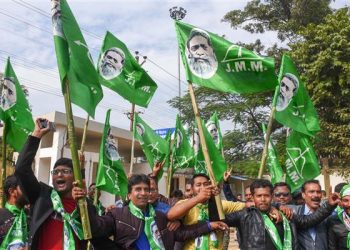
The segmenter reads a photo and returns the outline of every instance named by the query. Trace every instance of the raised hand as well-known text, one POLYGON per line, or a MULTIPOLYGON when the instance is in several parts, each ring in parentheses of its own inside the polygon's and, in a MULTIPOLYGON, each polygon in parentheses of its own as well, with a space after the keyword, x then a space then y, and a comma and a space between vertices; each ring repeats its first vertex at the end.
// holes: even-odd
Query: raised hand
POLYGON ((41 138, 47 133, 50 131, 50 123, 47 119, 39 118, 35 120, 35 126, 34 130, 32 134, 32 136, 39 138, 41 138), (41 125, 41 123, 46 123, 47 125, 47 126, 42 128, 41 125))

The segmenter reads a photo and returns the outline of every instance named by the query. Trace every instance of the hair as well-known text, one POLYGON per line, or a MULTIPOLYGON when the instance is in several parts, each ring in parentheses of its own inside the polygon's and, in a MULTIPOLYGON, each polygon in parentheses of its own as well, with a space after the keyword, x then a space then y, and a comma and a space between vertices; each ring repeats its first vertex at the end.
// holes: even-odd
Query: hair
POLYGON ((318 180, 309 180, 305 182, 304 182, 302 186, 301 187, 301 192, 304 193, 305 193, 305 189, 306 185, 311 184, 317 184, 319 187, 321 191, 321 186, 318 180))
POLYGON ((294 87, 293 92, 294 94, 297 89, 298 89, 299 85, 298 79, 293 75, 289 73, 288 73, 284 75, 283 74, 282 80, 283 82, 283 78, 286 78, 290 80, 293 84, 295 88, 294 87))
POLYGON ((53 168, 55 168, 59 166, 65 166, 70 168, 73 169, 73 164, 71 159, 67 158, 63 158, 65 157, 58 159, 55 163, 53 168))
POLYGON ((183 196, 183 192, 181 190, 177 189, 178 190, 174 190, 172 193, 171 197, 180 198, 184 197, 183 196))
POLYGON ((289 185, 285 182, 277 182, 279 183, 275 183, 273 187, 273 191, 278 187, 283 187, 284 186, 288 188, 289 192, 291 192, 291 189, 289 185))
POLYGON ((349 183, 343 182, 338 184, 334 187, 334 192, 339 193, 340 193, 340 192, 344 186, 348 184, 349 183))
POLYGON ((4 186, 4 191, 6 199, 7 200, 8 200, 10 196, 9 189, 12 188, 16 188, 19 184, 16 176, 15 175, 11 175, 9 176, 5 179, 4 186))
POLYGON ((154 176, 150 174, 149 175, 148 173, 147 178, 148 176, 150 183, 152 179, 158 187, 158 181, 157 176, 154 176))
POLYGON ((257 179, 253 181, 250 186, 250 190, 252 195, 254 195, 254 193, 255 189, 260 188, 264 188, 268 187, 270 189, 270 193, 272 194, 273 188, 273 186, 270 181, 263 179, 257 179))
POLYGON ((199 177, 203 177, 207 179, 209 182, 210 180, 209 176, 203 173, 196 173, 198 174, 194 174, 192 178, 190 183, 191 185, 192 186, 193 186, 195 178, 199 177))
POLYGON ((96 183, 92 182, 94 183, 92 183, 89 185, 89 189, 93 186, 95 185, 96 187, 96 183))
POLYGON ((150 180, 148 176, 144 174, 135 174, 130 177, 128 181, 128 193, 131 193, 132 187, 141 183, 145 183, 146 185, 150 186, 150 180))
POLYGON ((111 48, 107 50, 104 52, 104 56, 105 55, 109 52, 114 52, 118 54, 122 59, 121 63, 124 64, 125 59, 125 55, 124 55, 123 51, 120 50, 115 48, 111 48))
POLYGON ((186 46, 190 51, 189 44, 193 37, 197 36, 201 36, 205 38, 206 38, 207 41, 209 46, 212 47, 212 44, 209 36, 205 31, 197 29, 192 29, 186 43, 186 46))

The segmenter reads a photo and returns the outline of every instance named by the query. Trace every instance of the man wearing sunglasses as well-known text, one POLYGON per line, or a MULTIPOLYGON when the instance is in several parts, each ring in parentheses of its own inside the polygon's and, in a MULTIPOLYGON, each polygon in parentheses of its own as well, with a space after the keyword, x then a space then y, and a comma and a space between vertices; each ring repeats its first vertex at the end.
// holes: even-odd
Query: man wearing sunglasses
POLYGON ((76 203, 72 196, 72 191, 74 178, 72 170, 72 160, 67 158, 61 158, 56 161, 51 172, 53 187, 38 181, 33 172, 32 165, 40 143, 41 138, 50 130, 49 122, 46 119, 45 128, 39 123, 44 119, 37 119, 35 123, 35 128, 31 136, 29 136, 17 161, 16 166, 15 175, 23 192, 28 199, 31 207, 31 220, 29 234, 29 249, 45 250, 48 249, 66 249, 67 246, 70 249, 83 249, 84 242, 79 239, 81 235, 81 228, 75 221, 75 216, 79 213, 75 210, 76 203))
POLYGON ((273 190, 273 201, 282 205, 292 204, 292 199, 291 190, 288 184, 284 182, 279 182, 275 184, 273 190))

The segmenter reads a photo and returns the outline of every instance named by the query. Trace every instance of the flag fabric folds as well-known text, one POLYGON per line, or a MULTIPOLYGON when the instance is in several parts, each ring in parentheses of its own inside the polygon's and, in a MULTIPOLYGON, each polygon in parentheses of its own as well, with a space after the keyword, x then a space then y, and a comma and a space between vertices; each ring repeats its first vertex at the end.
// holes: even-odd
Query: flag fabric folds
POLYGON ((128 182, 121 158, 118 151, 118 146, 112 133, 111 127, 109 123, 111 110, 109 109, 107 112, 106 117, 102 140, 100 145, 99 160, 97 175, 96 180, 96 187, 111 194, 120 195, 124 198, 126 197, 127 191, 128 182))
MULTIPOLYGON (((268 153, 267 162, 268 170, 270 174, 271 177, 271 181, 273 185, 278 182, 281 182, 282 180, 283 175, 283 171, 279 163, 279 162, 276 151, 271 139, 269 140, 268 153)), ((262 124, 262 127, 265 139, 266 141, 266 128, 265 124, 262 124)))
POLYGON ((291 186, 291 190, 293 193, 296 189, 300 188, 305 181, 313 179, 320 174, 320 169, 317 158, 315 154, 314 150, 308 136, 294 130, 289 135, 287 138, 286 147, 287 154, 285 166, 286 166, 286 183, 291 186))
MULTIPOLYGON (((155 131, 145 123, 137 113, 134 114, 134 124, 133 131, 135 139, 139 141, 152 171, 154 165, 158 162, 163 162, 169 154, 169 147, 167 141, 154 132, 155 131)), ((159 175, 160 177, 163 173, 163 169, 159 175)))
POLYGON ((153 96, 157 88, 157 84, 152 79, 139 64, 130 52, 124 43, 118 39, 109 32, 107 32, 105 36, 98 62, 97 69, 99 76, 100 82, 105 86, 118 93, 118 94, 132 103, 136 104, 143 107, 147 107, 153 96))
POLYGON ((5 123, 6 129, 6 140, 7 144, 14 148, 18 152, 20 152, 29 134, 33 131, 34 127, 34 123, 29 105, 22 88, 13 69, 8 57, 4 73, 4 78, 1 87, 0 112, 0 119, 5 123))
POLYGON ((275 118, 277 121, 287 127, 299 132, 313 137, 320 129, 317 113, 303 83, 300 78, 296 67, 291 59, 287 55, 283 55, 279 76, 280 90, 277 100, 275 118))
POLYGON ((79 27, 70 9, 66 0, 51 0, 52 6, 52 22, 55 47, 58 67, 60 76, 62 91, 64 94, 65 85, 63 84, 69 83, 71 101, 83 109, 92 117, 94 117, 97 104, 101 101, 103 94, 101 86, 99 83, 98 75, 96 71, 87 45, 79 27))
POLYGON ((237 93, 254 93, 273 90, 277 84, 277 78, 274 71, 274 59, 260 56, 253 52, 232 43, 219 36, 176 20, 175 24, 178 42, 182 57, 182 60, 185 68, 187 80, 196 84, 216 90, 224 92, 237 93))

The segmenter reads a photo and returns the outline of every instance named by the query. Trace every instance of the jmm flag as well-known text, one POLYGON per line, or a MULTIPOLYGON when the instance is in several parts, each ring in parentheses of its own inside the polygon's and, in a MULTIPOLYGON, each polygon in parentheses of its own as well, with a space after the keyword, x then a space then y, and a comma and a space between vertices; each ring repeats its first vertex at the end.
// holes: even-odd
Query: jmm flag
POLYGON ((313 137, 320 129, 317 113, 303 83, 300 78, 296 67, 291 59, 287 55, 283 55, 279 76, 280 88, 280 92, 277 99, 275 119, 280 123, 287 127, 299 132, 313 137))
POLYGON ((87 45, 79 27, 66 1, 67 0, 51 0, 52 6, 52 20, 54 40, 57 60, 61 83, 62 91, 64 93, 65 85, 69 81, 70 95, 72 102, 83 109, 92 117, 94 117, 97 104, 101 101, 103 94, 101 86, 99 83, 98 75, 96 71, 87 45))
POLYGON ((188 24, 176 20, 176 30, 178 42, 182 57, 182 60, 185 68, 187 80, 202 86, 223 92, 238 93, 254 93, 273 90, 277 84, 277 77, 274 71, 274 59, 260 56, 253 52, 234 44, 219 36, 188 24))
POLYGON ((136 104, 143 107, 147 107, 153 96, 157 88, 157 84, 152 79, 140 65, 129 51, 125 44, 109 32, 107 32, 102 46, 97 68, 99 75, 100 82, 107 87, 118 93, 118 94, 132 103, 136 104))
POLYGON ((98 169, 96 181, 96 187, 109 193, 117 195, 121 195, 124 199, 126 197, 127 191, 128 180, 118 151, 118 146, 114 136, 113 136, 110 124, 109 123, 111 110, 109 109, 106 115, 106 120, 100 147, 98 169))
POLYGON ((8 57, 4 73, 4 77, 1 86, 0 111, 0 119, 5 123, 6 129, 6 142, 11 146, 18 152, 20 152, 28 136, 34 129, 34 124, 30 108, 20 84, 12 67, 8 57))
MULTIPOLYGON (((169 147, 167 141, 161 137, 157 134, 155 132, 152 128, 141 119, 137 113, 134 114, 134 125, 133 130, 135 139, 137 139, 140 143, 152 171, 154 165, 158 162, 163 162, 169 154, 169 147)), ((161 171, 160 176, 162 175, 163 171, 161 171)))
POLYGON ((287 139, 286 145, 287 159, 285 164, 286 170, 286 181, 290 186, 293 193, 296 189, 300 188, 305 181, 310 180, 316 177, 320 174, 320 169, 317 158, 315 154, 314 150, 308 136, 299 132, 294 130, 289 135, 287 139))
MULTIPOLYGON (((283 171, 279 163, 279 162, 276 151, 271 139, 270 138, 268 149, 268 153, 267 162, 268 170, 270 174, 271 178, 271 181, 273 185, 278 182, 281 182, 283 177, 283 171)), ((262 127, 265 139, 266 141, 266 128, 265 124, 262 124, 262 127)))

